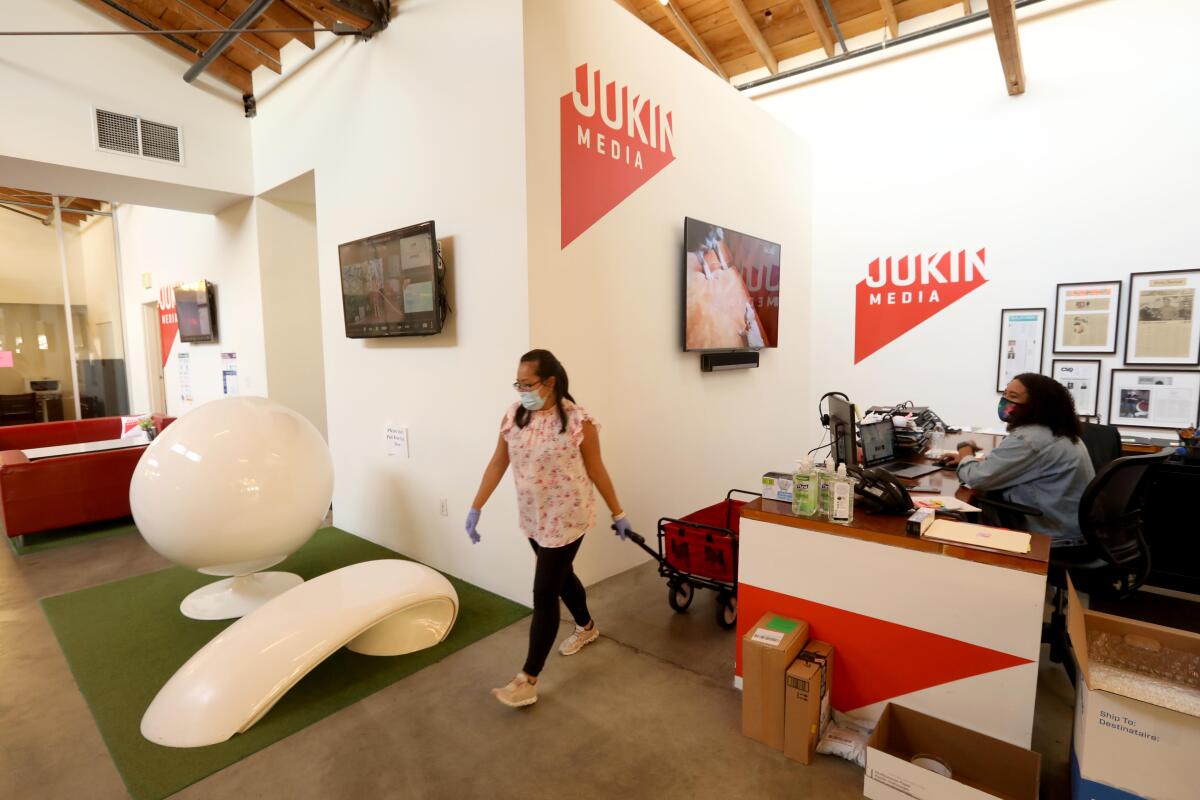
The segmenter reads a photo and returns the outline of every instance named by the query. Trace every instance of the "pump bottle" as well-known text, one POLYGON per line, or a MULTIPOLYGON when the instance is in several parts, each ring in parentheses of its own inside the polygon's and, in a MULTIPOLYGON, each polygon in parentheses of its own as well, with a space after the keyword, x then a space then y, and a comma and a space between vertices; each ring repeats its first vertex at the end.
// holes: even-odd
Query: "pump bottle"
POLYGON ((855 486, 853 479, 847 474, 846 465, 843 463, 838 465, 837 471, 832 481, 832 509, 830 520, 837 524, 850 525, 853 521, 855 486))
POLYGON ((811 455, 796 462, 796 469, 793 479, 793 494, 792 511, 793 515, 810 517, 814 516, 818 510, 818 484, 816 472, 811 455))

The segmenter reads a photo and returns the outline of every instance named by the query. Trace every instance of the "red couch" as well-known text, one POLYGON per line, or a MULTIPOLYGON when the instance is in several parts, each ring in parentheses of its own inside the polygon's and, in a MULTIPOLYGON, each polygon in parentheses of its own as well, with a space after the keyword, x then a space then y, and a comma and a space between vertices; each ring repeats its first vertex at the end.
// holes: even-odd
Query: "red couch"
MULTIPOLYGON (((27 449, 120 438, 121 417, 102 418, 0 427, 0 511, 6 535, 12 538, 84 524, 122 518, 130 515, 129 487, 133 472, 145 448, 141 447, 41 459, 29 462, 23 451, 27 449)), ((163 430, 175 418, 155 415, 156 428, 163 430)))

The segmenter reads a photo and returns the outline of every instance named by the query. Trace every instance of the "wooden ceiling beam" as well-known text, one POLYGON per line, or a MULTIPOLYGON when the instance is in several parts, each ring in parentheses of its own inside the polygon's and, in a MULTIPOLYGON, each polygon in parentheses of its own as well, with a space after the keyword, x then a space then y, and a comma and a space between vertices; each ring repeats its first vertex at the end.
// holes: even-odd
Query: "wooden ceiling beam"
POLYGON ((373 21, 356 13, 342 5, 318 0, 285 0, 292 8, 306 15, 327 28, 332 28, 335 22, 344 22, 360 29, 365 29, 374 25, 373 21))
POLYGON ((688 20, 675 5, 675 0, 670 0, 660 7, 676 29, 695 54, 699 60, 724 80, 728 81, 728 76, 703 41, 696 32, 688 20))
POLYGON ((832 57, 834 53, 834 43, 833 38, 823 15, 817 4, 817 0, 800 0, 800 4, 808 18, 824 49, 827 57, 832 57))
POLYGON ((963 12, 963 16, 969 16, 972 12, 972 5, 971 0, 962 0, 963 12))
POLYGON ((727 5, 749 40, 763 60, 765 66, 771 74, 776 74, 778 70, 778 61, 762 34, 758 26, 745 6, 743 0, 726 0, 727 5))
MULTIPOLYGON (((198 28, 211 28, 216 29, 231 28, 235 20, 195 0, 158 0, 167 5, 169 9, 184 19, 188 24, 198 28)), ((278 49, 256 35, 247 33, 238 35, 233 41, 230 47, 253 61, 267 67, 278 74, 281 73, 280 53, 278 49)))
POLYGON ((898 21, 893 0, 879 0, 880 7, 884 15, 888 31, 893 38, 898 37, 898 21))
POLYGON ((990 15, 1004 73, 1006 85, 1009 95, 1019 95, 1025 92, 1025 78, 1017 28, 1014 0, 987 0, 990 15))
MULTIPOLYGON (((231 85, 245 94, 252 94, 252 80, 249 72, 224 59, 217 59, 208 69, 209 73, 231 85)), ((101 0, 78 0, 80 2, 122 26, 134 30, 158 31, 159 29, 143 20, 114 8, 101 0)), ((156 35, 149 37, 156 45, 181 57, 190 63, 195 63, 198 59, 198 54, 188 45, 184 43, 187 38, 179 35, 156 35)))
MULTIPOLYGON (((293 28, 303 28, 312 26, 312 20, 300 14, 282 2, 273 2, 264 12, 258 23, 268 27, 293 28)), ((280 34, 282 36, 294 38, 310 49, 315 48, 315 35, 312 31, 304 33, 280 34)), ((229 6, 235 17, 245 11, 249 4, 247 0, 229 0, 224 4, 229 6)))

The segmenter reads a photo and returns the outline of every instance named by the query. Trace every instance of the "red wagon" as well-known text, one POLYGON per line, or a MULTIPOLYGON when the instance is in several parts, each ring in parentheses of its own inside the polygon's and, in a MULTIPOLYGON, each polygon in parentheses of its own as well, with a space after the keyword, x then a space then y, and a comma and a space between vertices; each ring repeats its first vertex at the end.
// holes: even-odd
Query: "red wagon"
POLYGON ((693 601, 696 587, 717 591, 717 622, 724 628, 734 628, 737 618, 737 566, 740 511, 746 501, 731 499, 734 494, 761 497, 758 493, 731 489, 723 501, 677 519, 664 517, 658 521, 658 551, 646 545, 643 535, 631 532, 629 537, 659 563, 659 574, 667 579, 669 605, 678 613, 685 613, 693 601))

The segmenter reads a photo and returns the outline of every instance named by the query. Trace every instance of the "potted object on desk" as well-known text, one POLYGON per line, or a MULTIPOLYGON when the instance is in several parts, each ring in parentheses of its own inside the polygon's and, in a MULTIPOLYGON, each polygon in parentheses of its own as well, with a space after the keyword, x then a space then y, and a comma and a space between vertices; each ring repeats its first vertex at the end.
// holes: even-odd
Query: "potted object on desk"
POLYGON ((158 433, 153 417, 147 417, 139 423, 139 427, 144 431, 149 441, 153 441, 158 433))

